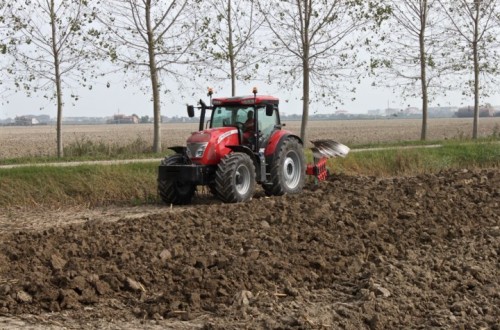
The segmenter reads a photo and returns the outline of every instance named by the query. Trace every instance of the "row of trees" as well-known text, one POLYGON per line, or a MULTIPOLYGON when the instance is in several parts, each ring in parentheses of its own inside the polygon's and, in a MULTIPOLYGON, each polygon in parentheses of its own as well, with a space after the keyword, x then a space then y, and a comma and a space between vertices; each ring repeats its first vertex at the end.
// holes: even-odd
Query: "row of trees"
POLYGON ((166 89, 167 82, 174 81, 181 91, 187 83, 210 81, 231 82, 232 95, 237 94, 237 81, 262 80, 289 89, 301 89, 303 107, 301 138, 306 140, 310 102, 340 102, 362 77, 371 74, 375 84, 394 87, 402 95, 421 97, 423 115, 421 139, 426 139, 428 102, 434 97, 449 90, 460 90, 465 94, 474 95, 474 110, 473 137, 477 138, 477 122, 480 97, 489 93, 488 86, 497 77, 498 67, 499 0, 269 0, 179 0, 163 1, 141 0, 28 0, 15 2, 0 0, 0 53, 3 88, 25 91, 28 95, 42 93, 57 106, 57 154, 63 156, 61 128, 63 108, 69 96, 78 99, 77 91, 81 86, 91 89, 97 77, 111 73, 123 72, 128 83, 140 85, 153 102, 154 134, 153 151, 161 152, 160 126, 162 94, 177 92, 166 89))
POLYGON ((391 83, 385 85, 394 87, 407 96, 416 96, 422 99, 422 119, 421 139, 425 141, 427 132, 427 112, 429 100, 438 95, 444 95, 451 90, 460 90, 464 96, 473 96, 474 100, 473 138, 477 138, 480 97, 498 92, 494 81, 498 78, 499 62, 499 38, 500 8, 497 0, 421 0, 417 1, 407 0, 390 0, 392 12, 386 26, 395 33, 389 33, 377 55, 372 60, 372 68, 379 69, 385 79, 391 83))

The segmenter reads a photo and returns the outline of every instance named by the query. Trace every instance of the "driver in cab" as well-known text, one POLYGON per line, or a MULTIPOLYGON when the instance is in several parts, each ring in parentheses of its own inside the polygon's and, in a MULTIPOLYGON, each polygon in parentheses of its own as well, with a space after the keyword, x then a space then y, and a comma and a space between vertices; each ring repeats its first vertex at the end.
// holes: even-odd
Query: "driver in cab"
POLYGON ((247 141, 251 143, 252 140, 255 127, 254 116, 254 112, 250 110, 247 114, 247 119, 244 124, 243 129, 243 135, 244 141, 247 141))

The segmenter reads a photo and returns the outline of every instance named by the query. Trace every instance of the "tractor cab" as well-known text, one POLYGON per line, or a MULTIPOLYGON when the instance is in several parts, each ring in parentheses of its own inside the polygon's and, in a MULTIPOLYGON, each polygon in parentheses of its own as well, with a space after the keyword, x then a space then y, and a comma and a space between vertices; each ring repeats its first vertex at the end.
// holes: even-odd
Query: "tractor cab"
POLYGON ((251 96, 246 97, 217 98, 212 101, 212 113, 209 123, 209 128, 213 129, 225 127, 235 127, 238 131, 238 140, 239 144, 249 147, 253 152, 257 152, 261 148, 265 148, 273 132, 281 128, 278 109, 278 99, 270 96, 261 96, 257 97, 251 96))

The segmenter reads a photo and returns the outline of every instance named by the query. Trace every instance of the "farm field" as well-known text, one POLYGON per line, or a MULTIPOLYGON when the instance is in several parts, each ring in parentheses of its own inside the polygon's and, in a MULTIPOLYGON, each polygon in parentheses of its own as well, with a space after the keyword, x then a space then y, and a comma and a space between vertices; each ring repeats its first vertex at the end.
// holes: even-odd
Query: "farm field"
MULTIPOLYGON (((309 121, 309 140, 324 138, 332 139, 347 145, 369 143, 416 140, 420 140, 421 119, 382 119, 378 120, 309 121)), ((0 128, 0 159, 23 157, 52 156, 56 155, 56 133, 55 126, 18 127, 6 126, 0 128)), ((139 124, 141 125, 71 125, 63 126, 63 144, 67 144, 88 140, 109 145, 125 145, 137 141, 143 141, 147 144, 152 143, 153 129, 152 125, 139 124)), ((472 130, 472 119, 454 118, 450 119, 430 119, 428 125, 428 140, 438 140, 454 138, 466 138, 471 136, 472 130)), ((190 132, 197 130, 198 124, 168 124, 162 124, 162 143, 163 147, 178 145, 183 145, 190 132)), ((479 136, 489 136, 493 134, 500 134, 500 117, 479 118, 479 136)), ((300 122, 296 121, 286 122, 286 129, 299 133, 300 129, 300 122)))
MULTIPOLYGON (((224 204, 208 195, 196 196, 193 205, 174 206, 155 204, 134 207, 114 205, 92 208, 75 206, 49 209, 39 207, 3 209, 0 213, 0 329, 371 329, 499 329, 500 301, 498 274, 498 256, 500 252, 500 168, 464 169, 459 168, 410 176, 383 177, 337 174, 318 185, 309 182, 302 194, 266 197, 261 189, 248 203, 224 204)), ((310 122, 309 139, 328 138, 347 144, 418 140, 420 135, 420 120, 393 120, 310 122)), ((53 155, 55 127, 41 127, 0 127, 0 158, 53 155)), ((152 125, 102 125, 98 126, 65 126, 65 143, 87 139, 99 142, 125 144, 141 139, 151 140, 152 125)), ((429 140, 470 137, 471 119, 434 119, 429 121, 429 140)), ((182 144, 196 124, 163 124, 163 146, 182 144)), ((500 118, 481 118, 479 125, 481 136, 499 135, 500 118)), ((300 122, 289 122, 287 128, 298 133, 300 122)))
POLYGON ((309 329, 441 329, 448 328, 479 329, 498 329, 500 310, 500 283, 498 279, 498 254, 500 250, 500 173, 498 169, 456 170, 410 177, 382 178, 338 175, 316 187, 310 186, 303 194, 266 198, 261 195, 244 204, 224 204, 208 199, 191 206, 173 207, 108 208, 88 211, 60 210, 35 214, 24 218, 15 213, 0 215, 0 328, 5 329, 309 329))

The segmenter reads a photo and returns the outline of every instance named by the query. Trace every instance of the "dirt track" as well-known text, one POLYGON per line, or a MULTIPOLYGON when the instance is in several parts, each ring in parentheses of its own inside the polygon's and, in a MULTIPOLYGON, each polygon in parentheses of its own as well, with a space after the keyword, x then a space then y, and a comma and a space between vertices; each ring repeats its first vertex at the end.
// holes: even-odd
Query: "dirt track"
POLYGON ((66 213, 54 218, 47 212, 43 223, 36 223, 36 217, 24 219, 16 212, 0 218, 3 230, 0 234, 0 317, 0 328, 35 326, 82 328, 203 328, 207 329, 306 328, 384 329, 393 328, 433 328, 500 329, 500 169, 475 171, 453 171, 415 177, 381 179, 365 177, 339 176, 301 195, 270 198, 257 198, 246 204, 223 205, 212 201, 184 208, 154 207, 149 211, 135 209, 135 215, 109 209, 102 212, 66 213))

